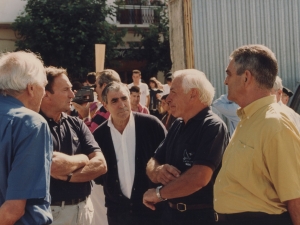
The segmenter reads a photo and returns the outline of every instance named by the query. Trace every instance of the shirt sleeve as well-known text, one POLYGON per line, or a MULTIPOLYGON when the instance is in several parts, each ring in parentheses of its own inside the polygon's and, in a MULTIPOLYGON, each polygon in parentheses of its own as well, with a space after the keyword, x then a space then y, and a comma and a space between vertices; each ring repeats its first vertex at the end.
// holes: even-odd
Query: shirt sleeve
POLYGON ((81 121, 80 124, 80 143, 81 143, 84 154, 88 155, 94 152, 101 151, 100 147, 99 146, 95 140, 94 137, 88 127, 81 121))
POLYGON ((226 127, 224 123, 219 122, 215 123, 210 123, 201 134, 201 137, 199 137, 199 142, 197 145, 192 147, 197 148, 196 151, 193 164, 200 165, 205 165, 211 168, 213 171, 218 168, 218 167, 221 162, 224 151, 228 144, 229 140, 229 135, 226 127))
POLYGON ((300 150, 300 139, 298 134, 292 131, 288 126, 283 126, 283 130, 279 130, 275 136, 271 140, 267 142, 264 149, 264 156, 265 162, 269 172, 270 178, 280 199, 281 202, 297 198, 300 198, 300 150))
POLYGON ((8 178, 8 186, 6 196, 6 200, 21 199, 44 199, 50 203, 50 197, 46 198, 49 192, 50 174, 50 169, 53 149, 50 131, 45 121, 33 126, 24 126, 18 127, 18 131, 14 138, 14 146, 15 152, 8 178))

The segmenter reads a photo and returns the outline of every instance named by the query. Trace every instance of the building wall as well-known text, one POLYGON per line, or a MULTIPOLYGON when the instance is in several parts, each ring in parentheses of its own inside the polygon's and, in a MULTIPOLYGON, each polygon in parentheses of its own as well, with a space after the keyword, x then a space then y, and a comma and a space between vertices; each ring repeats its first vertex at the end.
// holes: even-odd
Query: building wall
POLYGON ((13 51, 14 51, 15 47, 15 37, 14 33, 11 29, 7 28, 0 28, 0 52, 13 51))
POLYGON ((240 46, 248 44, 263 44, 270 48, 276 55, 279 66, 279 75, 282 79, 284 85, 293 90, 300 79, 300 35, 299 31, 300 19, 300 0, 207 0, 192 0, 192 13, 194 45, 195 68, 204 72, 208 77, 216 89, 216 97, 228 92, 223 82, 226 76, 225 69, 229 61, 228 57, 233 50, 240 46))
POLYGON ((15 19, 23 10, 27 2, 22 0, 0 0, 0 52, 11 51, 15 50, 15 36, 14 32, 10 29, 10 25, 15 19))

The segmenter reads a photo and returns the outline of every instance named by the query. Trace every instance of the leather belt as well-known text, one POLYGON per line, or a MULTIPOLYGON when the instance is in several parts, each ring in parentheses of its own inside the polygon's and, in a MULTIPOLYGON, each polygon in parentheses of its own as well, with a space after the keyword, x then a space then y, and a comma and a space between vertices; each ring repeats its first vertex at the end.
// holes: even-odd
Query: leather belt
POLYGON ((285 224, 291 224, 288 222, 292 221, 290 219, 289 213, 285 212, 281 214, 269 214, 261 212, 246 212, 240 213, 226 214, 222 214, 215 212, 214 215, 215 221, 218 222, 234 222, 253 221, 268 221, 268 219, 278 220, 279 219, 286 219, 287 223, 285 224))
POLYGON ((211 204, 202 204, 188 205, 184 203, 179 203, 173 204, 175 203, 168 202, 170 207, 171 208, 176 209, 181 212, 187 211, 187 210, 204 209, 213 208, 213 205, 211 204))
POLYGON ((81 202, 85 201, 87 198, 87 197, 85 198, 81 198, 75 199, 64 201, 56 201, 51 203, 51 206, 57 206, 72 205, 76 205, 80 203, 81 202))

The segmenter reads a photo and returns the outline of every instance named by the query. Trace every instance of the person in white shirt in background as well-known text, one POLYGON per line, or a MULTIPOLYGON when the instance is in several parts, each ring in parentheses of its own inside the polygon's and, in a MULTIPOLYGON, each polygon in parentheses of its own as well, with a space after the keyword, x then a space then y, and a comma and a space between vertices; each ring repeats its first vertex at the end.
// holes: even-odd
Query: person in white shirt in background
POLYGON ((141 94, 140 99, 140 103, 148 108, 149 107, 150 97, 149 89, 147 84, 141 82, 141 72, 138 70, 133 70, 132 75, 133 83, 128 84, 128 89, 129 89, 133 86, 138 86, 140 88, 141 94))
POLYGON ((232 136, 233 133, 240 119, 237 115, 237 109, 240 107, 235 103, 233 102, 228 100, 227 95, 227 94, 223 95, 222 95, 217 99, 213 102, 212 106, 216 109, 224 116, 228 119, 230 135, 232 136))
POLYGON ((276 98, 279 105, 281 105, 281 108, 282 106, 284 110, 298 130, 300 133, 300 115, 294 111, 294 110, 287 106, 281 101, 282 97, 283 91, 282 79, 278 76, 277 76, 273 86, 273 88, 271 92, 274 95, 276 95, 276 98))

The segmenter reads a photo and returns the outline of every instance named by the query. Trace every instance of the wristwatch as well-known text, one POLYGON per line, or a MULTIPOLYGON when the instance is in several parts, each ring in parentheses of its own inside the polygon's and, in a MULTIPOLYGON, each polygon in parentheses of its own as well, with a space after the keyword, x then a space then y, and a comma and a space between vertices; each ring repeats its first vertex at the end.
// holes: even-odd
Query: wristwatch
POLYGON ((166 201, 167 199, 162 198, 160 193, 160 189, 164 186, 158 186, 156 189, 156 195, 159 199, 161 201, 166 201))

